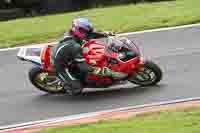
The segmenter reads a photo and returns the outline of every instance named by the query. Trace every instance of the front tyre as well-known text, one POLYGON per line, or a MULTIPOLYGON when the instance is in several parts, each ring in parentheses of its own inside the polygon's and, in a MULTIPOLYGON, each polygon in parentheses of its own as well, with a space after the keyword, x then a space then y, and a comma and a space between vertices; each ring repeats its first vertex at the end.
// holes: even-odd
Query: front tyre
POLYGON ((46 92, 52 94, 58 94, 65 93, 65 91, 63 87, 60 83, 55 74, 50 74, 42 69, 38 67, 32 67, 34 68, 30 69, 29 74, 28 72, 30 82, 37 88, 41 91, 46 92))
POLYGON ((151 61, 145 61, 144 66, 144 67, 143 71, 140 71, 136 73, 136 75, 130 78, 129 81, 137 85, 144 86, 150 86, 155 85, 162 79, 162 75, 163 75, 162 71, 158 65, 151 61))

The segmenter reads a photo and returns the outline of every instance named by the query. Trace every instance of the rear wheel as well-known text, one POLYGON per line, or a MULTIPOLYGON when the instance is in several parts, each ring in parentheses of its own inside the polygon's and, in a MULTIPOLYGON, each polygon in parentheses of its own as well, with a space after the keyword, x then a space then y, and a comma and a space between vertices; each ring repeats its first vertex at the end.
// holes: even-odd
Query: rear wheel
POLYGON ((162 78, 162 72, 159 66, 153 62, 151 61, 145 61, 144 66, 144 67, 143 71, 140 71, 136 73, 136 75, 130 78, 129 81, 135 84, 142 86, 149 86, 156 85, 162 78))
POLYGON ((58 79, 57 79, 56 75, 52 73, 52 74, 49 73, 45 71, 38 67, 32 67, 34 68, 30 69, 29 74, 29 79, 32 84, 37 88, 42 91, 45 92, 53 94, 58 94, 65 93, 65 91, 62 85, 58 79))

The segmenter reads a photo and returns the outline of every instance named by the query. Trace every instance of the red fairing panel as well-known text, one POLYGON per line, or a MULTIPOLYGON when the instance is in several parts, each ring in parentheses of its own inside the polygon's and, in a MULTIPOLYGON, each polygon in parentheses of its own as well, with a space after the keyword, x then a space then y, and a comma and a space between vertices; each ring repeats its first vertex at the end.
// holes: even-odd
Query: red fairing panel
POLYGON ((87 63, 91 65, 99 67, 103 67, 107 66, 106 53, 105 49, 106 51, 106 49, 104 45, 100 44, 99 45, 96 41, 92 41, 84 45, 83 50, 83 54, 85 58, 87 63))

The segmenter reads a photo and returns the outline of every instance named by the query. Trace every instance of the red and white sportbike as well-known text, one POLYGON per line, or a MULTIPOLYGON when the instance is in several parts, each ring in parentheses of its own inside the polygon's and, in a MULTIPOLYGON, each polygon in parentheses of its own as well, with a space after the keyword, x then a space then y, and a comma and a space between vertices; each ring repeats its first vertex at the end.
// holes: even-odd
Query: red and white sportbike
MULTIPOLYGON (((101 74, 96 75, 93 72, 87 76, 88 85, 87 83, 83 88, 98 88, 96 87, 102 88, 109 87, 119 83, 119 81, 129 81, 134 84, 142 86, 149 86, 156 85, 162 78, 162 72, 158 65, 148 60, 144 61, 140 51, 136 44, 124 37, 116 36, 111 36, 106 39, 106 41, 101 41, 94 40, 87 42, 83 45, 83 53, 87 63, 92 66, 101 68, 101 74), (105 76, 104 74, 108 69, 108 68, 112 70, 112 76, 105 76)), ((52 46, 41 46, 43 47, 29 48, 21 48, 19 51, 17 56, 22 60, 31 62, 36 65, 30 69, 29 73, 29 77, 30 81, 34 86, 40 90, 53 94, 66 93, 63 87, 63 84, 56 75, 55 70, 51 62, 51 58, 50 58, 52 46)), ((66 65, 66 71, 70 73, 76 78, 79 73, 79 71, 76 66, 77 65, 70 62, 66 65)))

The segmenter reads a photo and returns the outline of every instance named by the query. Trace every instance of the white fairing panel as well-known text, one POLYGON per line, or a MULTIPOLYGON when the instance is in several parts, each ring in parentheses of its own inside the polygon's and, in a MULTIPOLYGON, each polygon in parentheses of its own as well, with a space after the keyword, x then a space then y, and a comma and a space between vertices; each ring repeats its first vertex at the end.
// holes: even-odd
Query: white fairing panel
POLYGON ((31 62, 37 65, 40 65, 41 63, 41 52, 45 46, 42 46, 38 47, 26 47, 20 48, 20 50, 18 52, 17 57, 18 57, 23 60, 31 62))

